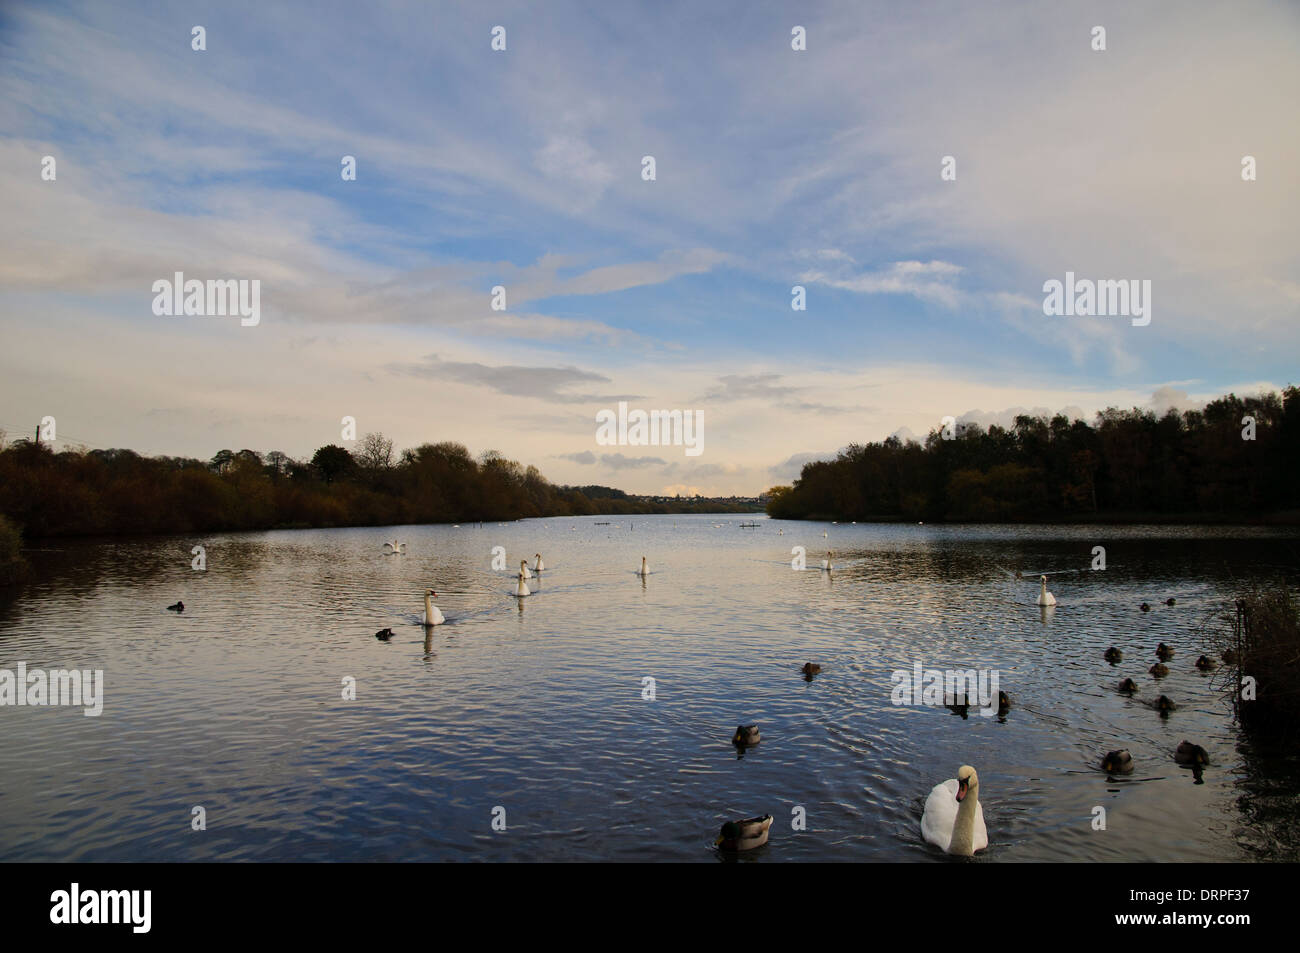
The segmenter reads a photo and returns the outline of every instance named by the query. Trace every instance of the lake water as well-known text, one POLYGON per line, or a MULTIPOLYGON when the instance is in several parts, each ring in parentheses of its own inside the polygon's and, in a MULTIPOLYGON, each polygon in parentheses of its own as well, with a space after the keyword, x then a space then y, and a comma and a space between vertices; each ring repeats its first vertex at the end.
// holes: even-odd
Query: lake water
POLYGON ((1294 582, 1300 544, 1293 534, 1254 528, 836 525, 715 516, 559 518, 506 524, 291 531, 181 538, 37 543, 30 582, 0 598, 0 667, 104 669, 104 713, 95 719, 74 708, 0 708, 0 860, 717 860, 712 841, 724 819, 772 813, 771 843, 743 860, 946 860, 918 834, 923 797, 965 762, 977 767, 991 845, 977 861, 1201 861, 1300 858, 1297 759, 1259 754, 1241 741, 1221 693, 1223 675, 1203 676, 1193 666, 1218 603, 1248 581, 1280 575, 1294 582), (995 669, 1016 704, 1004 720, 891 704, 892 671, 925 668, 995 669), (514 575, 491 570, 492 547, 504 547, 513 566, 541 551, 548 568, 530 599, 513 599, 514 575), (1207 748, 1213 761, 1200 780, 1173 762, 1173 748, 1185 737, 1207 748), (1118 782, 1095 769, 1102 753, 1126 746, 1138 767, 1118 782), (738 723, 758 722, 764 740, 739 757, 729 738, 738 723), (424 633, 423 588, 433 587, 449 623, 424 633), (1160 640, 1177 648, 1160 683, 1146 673, 1160 640), (1048 619, 1035 606, 1042 571, 1060 604, 1048 619), (1165 719, 1144 704, 1163 691, 1180 706, 1165 719), (806 546, 810 572, 791 569, 792 546, 806 546), (192 571, 190 548, 206 546, 208 570, 192 571), (1132 700, 1114 691, 1126 674, 1141 686, 1132 700), (384 539, 406 541, 407 555, 383 556, 384 539), (1115 668, 1101 658, 1112 643, 1127 653, 1115 668), (1106 547, 1107 569, 1090 570, 1095 545, 1106 547), (806 660, 825 667, 810 683, 798 671, 806 660), (191 830, 193 807, 205 808, 206 831, 191 830), (356 678, 356 700, 342 699, 344 677, 356 678), (1094 807, 1106 808, 1106 830, 1093 830, 1094 807), (837 569, 816 571, 829 545, 837 569), (791 829, 796 807, 806 813, 806 831, 791 829), (643 700, 643 678, 654 678, 655 700, 643 700), (392 641, 376 641, 374 631, 392 626, 392 641), (635 575, 644 553, 652 574, 635 575))

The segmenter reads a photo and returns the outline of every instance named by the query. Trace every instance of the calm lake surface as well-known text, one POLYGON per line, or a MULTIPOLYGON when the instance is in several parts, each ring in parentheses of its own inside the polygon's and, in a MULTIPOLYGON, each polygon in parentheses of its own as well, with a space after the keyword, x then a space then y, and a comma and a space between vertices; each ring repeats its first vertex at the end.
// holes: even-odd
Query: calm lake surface
POLYGON ((78 708, 0 708, 0 860, 720 860, 711 843, 724 819, 773 813, 770 844, 742 860, 947 861, 919 836, 921 805, 930 788, 967 762, 977 767, 991 846, 975 862, 1295 860, 1300 857, 1300 766, 1295 757, 1255 753, 1233 727, 1220 673, 1202 676, 1193 665, 1219 603, 1248 581, 1279 576, 1295 583, 1300 549, 1295 533, 1253 528, 837 525, 716 516, 555 518, 506 524, 292 531, 103 542, 44 542, 34 546, 32 580, 0 598, 0 668, 103 668, 104 714, 86 718, 78 708), (892 671, 924 668, 996 669, 1016 705, 1004 720, 891 704, 892 671), (514 576, 491 568, 493 546, 504 546, 511 566, 541 551, 548 569, 528 600, 513 599, 514 576), (1201 782, 1173 761, 1173 748, 1186 737, 1211 753, 1201 782), (1102 753, 1129 748, 1137 770, 1120 782, 1095 769, 1102 753), (758 722, 764 740, 740 757, 728 740, 738 723, 758 722), (449 622, 424 635, 423 588, 432 587, 449 622), (1160 640, 1177 648, 1165 680, 1146 674, 1160 640), (1060 604, 1046 620, 1036 604, 1040 571, 1060 604), (1145 705, 1163 691, 1180 705, 1167 719, 1145 705), (206 545, 208 571, 192 571, 190 548, 206 545), (794 545, 806 546, 810 571, 791 570, 794 545), (407 542, 406 556, 382 555, 385 538, 407 542), (1114 691, 1125 675, 1141 685, 1132 700, 1114 691), (1089 570, 1095 545, 1106 547, 1106 571, 1089 570), (825 669, 810 683, 797 670, 810 659, 825 669), (194 806, 206 809, 207 830, 190 829, 194 806), (1114 668, 1101 655, 1112 643, 1126 652, 1114 668), (1106 831, 1092 830, 1094 807, 1106 808, 1106 831), (807 830, 791 830, 794 808, 805 809, 807 830), (346 676, 356 678, 356 700, 341 698, 346 676), (816 571, 829 545, 836 571, 816 571), (655 679, 655 700, 642 700, 645 677, 655 679), (396 634, 387 644, 372 635, 387 626, 396 634), (652 575, 634 574, 644 553, 652 575), (508 829, 492 830, 498 806, 508 829))

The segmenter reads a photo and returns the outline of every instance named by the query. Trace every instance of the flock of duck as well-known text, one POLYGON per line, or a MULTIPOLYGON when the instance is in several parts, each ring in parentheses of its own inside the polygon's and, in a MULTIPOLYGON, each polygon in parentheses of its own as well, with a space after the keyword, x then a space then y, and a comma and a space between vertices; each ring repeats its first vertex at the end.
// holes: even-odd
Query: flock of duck
MULTIPOLYGON (((956 777, 934 785, 925 802, 920 825, 923 839, 951 855, 968 856, 988 847, 988 833, 979 796, 979 776, 971 765, 961 765, 956 777)), ((723 823, 714 845, 728 853, 754 849, 766 845, 773 818, 770 814, 723 823)), ((1128 775, 1134 771, 1134 761, 1127 748, 1106 752, 1099 767, 1110 775, 1128 775)), ((1175 762, 1198 770, 1210 762, 1205 748, 1185 740, 1175 749, 1175 762)), ((514 596, 521 599, 532 594, 526 582, 547 570, 539 552, 532 568, 522 559, 516 578, 514 596)), ((759 744, 762 736, 757 724, 739 725, 730 740, 740 750, 759 744)), ((433 601, 438 595, 431 587, 424 592, 424 626, 429 627, 445 624, 446 618, 433 601)), ((1147 673, 1158 679, 1169 675, 1167 663, 1176 652, 1162 641, 1155 649, 1156 660, 1147 673)), ((1047 590, 1047 575, 1040 575, 1039 607, 1056 606, 1055 596, 1047 590)), ((1149 705, 1164 716, 1178 707, 1163 693, 1149 705)), ((395 540, 383 543, 384 555, 405 555, 406 544, 395 540)), ((1103 653, 1103 658, 1113 666, 1122 662, 1125 653, 1113 645, 1103 653)), ((1128 676, 1118 683, 1118 692, 1130 696, 1140 691, 1136 682, 1128 676)), ((808 682, 822 672, 822 665, 809 661, 799 670, 808 682)), ((1212 671, 1219 663, 1202 654, 1194 664, 1202 672, 1212 671)), ((998 716, 1004 716, 1011 707, 1011 699, 1004 690, 999 692, 998 716)), ((391 627, 377 631, 374 638, 386 642, 394 636, 391 627)), ((642 556, 640 568, 634 571, 639 577, 649 576, 647 557, 642 556)), ((831 572, 833 553, 828 550, 820 569, 831 572)), ((1235 664, 1236 655, 1230 648, 1221 655, 1225 663, 1235 664)), ((166 609, 183 613, 184 603, 179 601, 166 609)), ((960 702, 949 707, 963 715, 967 706, 960 702)), ((1143 601, 1140 611, 1149 613, 1151 606, 1143 601)), ((1164 603, 1172 608, 1177 602, 1171 597, 1164 603)))
MULTIPOLYGON (((1191 766, 1197 770, 1209 764, 1208 754, 1204 748, 1184 739, 1175 750, 1175 760, 1178 764, 1191 766)), ((1134 762, 1127 748, 1106 752, 1101 761, 1101 768, 1109 774, 1130 774, 1134 769, 1134 762)), ((1155 648, 1156 661, 1146 672, 1157 680, 1169 675, 1170 669, 1167 664, 1175 655, 1175 649, 1161 641, 1155 648)), ((1165 717, 1179 706, 1163 693, 1147 704, 1165 717)), ((1218 661, 1202 653, 1194 662, 1194 668, 1203 673, 1213 672, 1218 666, 1218 661)), ((1117 685, 1118 692, 1130 697, 1139 692, 1139 686, 1133 678, 1125 677, 1117 685)), ((1103 659, 1114 666, 1123 661, 1125 653, 1115 645, 1103 651, 1103 659)), ((1222 654, 1223 661, 1229 665, 1237 663, 1237 653, 1229 647, 1222 654)), ((1167 606, 1175 606, 1176 600, 1172 597, 1165 601, 1167 606)), ((1150 612, 1150 605, 1142 602, 1141 611, 1150 612)))
MULTIPOLYGON (((934 786, 924 804, 920 827, 923 839, 951 855, 970 856, 988 846, 988 832, 979 795, 979 778, 974 767, 962 764, 955 777, 934 786)), ((715 843, 721 850, 729 852, 750 850, 766 844, 773 819, 770 815, 725 822, 715 843)), ((1200 769, 1209 764, 1209 755, 1203 747, 1184 739, 1174 751, 1175 763, 1192 767, 1199 781, 1200 769)), ((1127 748, 1106 752, 1099 767, 1109 775, 1127 775, 1134 771, 1134 761, 1127 748)), ((1166 663, 1176 654, 1173 648, 1162 642, 1156 648, 1157 661, 1147 672, 1157 679, 1170 673, 1166 663)), ((757 725, 740 725, 732 737, 732 743, 740 747, 755 745, 762 739, 757 725)), ((1047 588, 1047 575, 1040 575, 1039 607, 1055 607, 1056 599, 1047 588)), ((1150 705, 1165 717, 1178 706, 1163 693, 1150 705)), ((1195 662, 1195 667, 1202 672, 1214 671, 1218 662, 1202 654, 1195 662)), ((1102 655, 1112 666, 1123 660, 1123 652, 1112 645, 1102 655)), ((1127 676, 1119 684, 1119 692, 1130 696, 1138 691, 1138 684, 1127 676)), ((1012 706, 1007 692, 999 691, 998 715, 1003 717, 1012 706)), ((808 680, 821 671, 822 666, 809 662, 801 670, 808 680)), ((958 704, 947 706, 965 717, 967 705, 959 699, 958 704)), ((1236 654, 1230 649, 1223 653, 1223 660, 1230 665, 1236 661, 1236 654)), ((830 571, 832 554, 828 552, 821 568, 830 571)), ((1139 608, 1143 613, 1152 611, 1145 601, 1139 608)), ((1164 604, 1173 607, 1177 601, 1171 596, 1164 604)))

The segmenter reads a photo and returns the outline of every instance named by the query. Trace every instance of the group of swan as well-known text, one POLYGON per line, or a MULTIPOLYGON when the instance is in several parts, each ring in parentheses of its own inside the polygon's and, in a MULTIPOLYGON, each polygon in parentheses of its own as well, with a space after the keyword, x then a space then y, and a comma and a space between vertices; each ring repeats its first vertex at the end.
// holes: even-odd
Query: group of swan
POLYGON ((535 553, 535 564, 531 572, 525 560, 521 560, 517 581, 515 596, 519 598, 527 597, 532 594, 525 580, 533 578, 534 574, 545 571, 545 566, 540 553, 535 553))

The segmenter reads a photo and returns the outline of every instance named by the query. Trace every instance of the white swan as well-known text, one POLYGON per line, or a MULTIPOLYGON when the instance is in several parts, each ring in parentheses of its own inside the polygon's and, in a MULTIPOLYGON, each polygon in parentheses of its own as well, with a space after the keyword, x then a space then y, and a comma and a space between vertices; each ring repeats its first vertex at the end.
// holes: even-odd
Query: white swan
POLYGON ((822 570, 827 571, 831 571, 832 567, 831 558, 832 560, 832 555, 831 551, 827 551, 826 558, 822 560, 822 570))
POLYGON ((648 575, 648 568, 647 561, 645 556, 643 556, 641 566, 637 574, 644 576, 648 575))
POLYGON ((535 562, 534 571, 541 572, 545 570, 544 563, 539 553, 535 555, 535 562))
POLYGON ((1040 576, 1041 584, 1041 590, 1037 600, 1038 606, 1056 606, 1056 601, 1054 595, 1047 590, 1047 579, 1046 575, 1040 576))
POLYGON ((525 581, 525 577, 522 571, 518 574, 518 581, 515 596, 520 598, 530 596, 531 592, 525 581))
POLYGON ((436 596, 436 592, 431 589, 426 589, 424 602, 425 604, 425 615, 424 624, 427 626, 434 626, 442 624, 446 621, 440 609, 432 604, 432 598, 436 596))
POLYGON ((981 804, 978 799, 979 782, 975 768, 964 764, 959 770, 956 779, 950 779, 935 786, 926 801, 921 823, 923 838, 950 854, 968 856, 988 847, 988 837, 981 804))
POLYGON ((520 567, 520 574, 521 578, 526 579, 532 578, 532 574, 526 564, 526 560, 521 560, 520 567))
POLYGON ((405 554, 406 550, 406 544, 394 540, 390 542, 386 541, 383 545, 386 550, 391 550, 391 552, 387 552, 384 554, 405 554))

